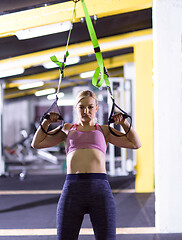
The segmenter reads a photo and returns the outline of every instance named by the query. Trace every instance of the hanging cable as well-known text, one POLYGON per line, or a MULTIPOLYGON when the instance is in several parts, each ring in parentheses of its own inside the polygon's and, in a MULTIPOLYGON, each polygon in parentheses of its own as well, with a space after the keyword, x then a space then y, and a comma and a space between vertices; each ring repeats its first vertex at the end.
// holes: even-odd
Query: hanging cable
POLYGON ((60 62, 55 55, 50 58, 55 64, 59 66, 60 74, 56 95, 56 99, 55 100, 48 110, 44 113, 40 120, 40 124, 42 131, 48 135, 54 135, 58 133, 62 128, 64 124, 64 120, 62 116, 59 108, 57 104, 57 103, 59 99, 58 95, 60 90, 61 83, 64 76, 64 70, 66 66, 66 60, 69 55, 68 48, 71 35, 72 30, 73 28, 73 24, 76 13, 76 3, 81 0, 74 0, 74 6, 72 18, 71 23, 71 28, 70 28, 67 40, 66 48, 64 57, 63 62, 60 62), (49 112, 55 108, 56 108, 59 114, 60 126, 54 133, 50 133, 43 128, 42 123, 44 119, 50 119, 50 117, 49 112))

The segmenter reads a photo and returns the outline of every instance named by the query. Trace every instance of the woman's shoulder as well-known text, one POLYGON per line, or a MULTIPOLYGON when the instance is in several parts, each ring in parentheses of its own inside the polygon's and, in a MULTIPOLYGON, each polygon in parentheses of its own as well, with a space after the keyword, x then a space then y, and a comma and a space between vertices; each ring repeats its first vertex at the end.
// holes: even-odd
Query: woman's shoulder
POLYGON ((65 123, 63 126, 62 131, 67 135, 70 129, 74 124, 70 123, 65 123))
POLYGON ((108 125, 99 125, 103 131, 105 137, 110 133, 108 127, 108 125))

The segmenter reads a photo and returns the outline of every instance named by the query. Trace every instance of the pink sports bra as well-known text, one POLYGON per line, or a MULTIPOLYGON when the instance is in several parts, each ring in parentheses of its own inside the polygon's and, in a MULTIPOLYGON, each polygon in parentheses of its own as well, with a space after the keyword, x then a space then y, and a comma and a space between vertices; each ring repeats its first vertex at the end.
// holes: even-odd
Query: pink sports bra
POLYGON ((107 147, 104 135, 101 126, 96 124, 95 126, 96 128, 95 130, 87 131, 81 131, 77 130, 77 124, 73 124, 70 129, 68 133, 65 146, 66 146, 66 152, 67 154, 78 149, 88 149, 93 148, 102 151, 105 155, 107 147), (101 129, 98 129, 98 125, 99 127, 101 129))

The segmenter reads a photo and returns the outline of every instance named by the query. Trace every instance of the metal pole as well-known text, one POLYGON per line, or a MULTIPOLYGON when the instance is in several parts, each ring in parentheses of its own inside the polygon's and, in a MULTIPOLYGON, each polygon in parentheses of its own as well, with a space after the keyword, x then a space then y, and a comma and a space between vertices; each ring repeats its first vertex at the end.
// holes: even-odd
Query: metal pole
POLYGON ((3 152, 3 103, 4 87, 4 82, 0 81, 0 176, 4 175, 5 173, 5 162, 3 152))

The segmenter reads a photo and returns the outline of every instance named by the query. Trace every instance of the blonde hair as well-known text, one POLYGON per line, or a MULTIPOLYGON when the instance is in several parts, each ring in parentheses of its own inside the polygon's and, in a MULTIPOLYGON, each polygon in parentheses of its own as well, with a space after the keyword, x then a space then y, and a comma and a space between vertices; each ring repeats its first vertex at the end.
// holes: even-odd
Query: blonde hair
POLYGON ((95 99, 96 103, 97 106, 98 104, 98 102, 97 97, 94 92, 93 92, 89 90, 84 90, 80 92, 79 92, 76 98, 76 100, 75 107, 83 98, 87 97, 91 97, 95 99))

